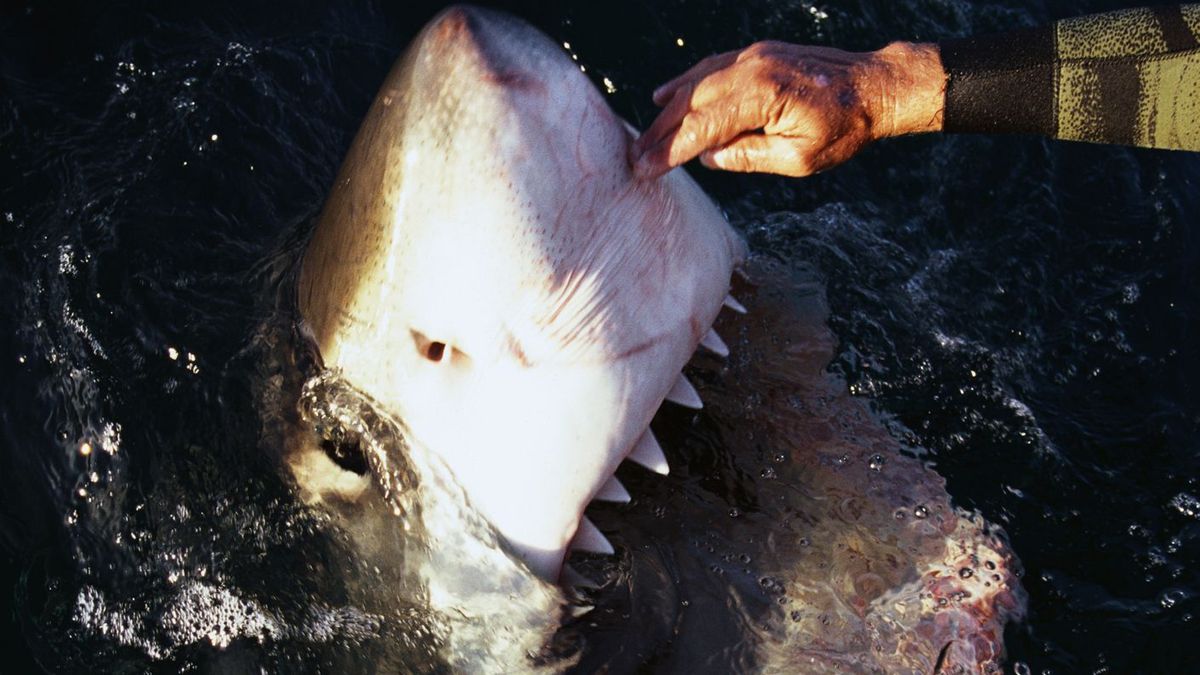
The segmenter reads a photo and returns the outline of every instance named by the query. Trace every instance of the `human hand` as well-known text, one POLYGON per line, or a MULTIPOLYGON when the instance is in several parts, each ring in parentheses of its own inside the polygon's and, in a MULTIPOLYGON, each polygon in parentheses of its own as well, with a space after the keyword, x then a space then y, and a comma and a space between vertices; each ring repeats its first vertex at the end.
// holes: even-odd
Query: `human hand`
POLYGON ((854 53, 823 47, 800 46, 779 42, 759 42, 739 51, 710 56, 653 92, 654 102, 665 109, 630 148, 630 160, 636 174, 649 180, 698 156, 704 166, 742 172, 766 172, 794 176, 807 176, 845 161, 871 141, 896 135, 941 130, 946 76, 935 44, 894 43, 876 52, 854 53))

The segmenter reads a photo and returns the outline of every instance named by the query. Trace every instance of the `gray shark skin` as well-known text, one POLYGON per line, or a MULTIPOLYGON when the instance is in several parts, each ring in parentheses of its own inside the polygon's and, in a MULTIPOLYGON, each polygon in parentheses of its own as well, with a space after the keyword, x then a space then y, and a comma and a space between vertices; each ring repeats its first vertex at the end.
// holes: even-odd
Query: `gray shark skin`
POLYGON ((569 548, 611 553, 609 542, 581 515, 592 499, 629 500, 612 473, 625 458, 666 474, 666 461, 647 426, 664 399, 699 408, 699 397, 679 373, 702 341, 720 353, 726 349, 710 328, 727 297, 731 273, 744 255, 744 245, 709 198, 680 169, 652 182, 634 179, 625 156, 635 132, 612 113, 599 93, 555 42, 516 18, 472 7, 452 7, 423 29, 387 78, 352 145, 303 258, 298 290, 299 310, 325 365, 402 423, 409 441, 425 446, 444 463, 467 498, 519 558, 543 579, 556 580, 569 548))

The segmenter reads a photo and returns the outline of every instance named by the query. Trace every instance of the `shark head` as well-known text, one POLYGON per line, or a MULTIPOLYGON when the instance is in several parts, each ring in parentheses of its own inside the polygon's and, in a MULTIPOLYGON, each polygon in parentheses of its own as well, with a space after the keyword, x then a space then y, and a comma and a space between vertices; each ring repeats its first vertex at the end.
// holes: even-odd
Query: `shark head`
POLYGON ((657 180, 635 179, 625 157, 635 132, 609 109, 603 97, 559 46, 531 26, 507 15, 470 7, 452 7, 425 27, 388 76, 353 143, 302 260, 298 304, 325 363, 402 422, 407 434, 440 458, 475 509, 488 520, 512 551, 542 578, 557 579, 570 548, 604 552, 612 547, 582 514, 592 499, 629 500, 613 472, 626 458, 665 474, 667 463, 648 426, 664 399, 699 408, 699 397, 679 372, 702 342, 719 353, 726 348, 709 328, 727 298, 731 273, 743 255, 743 244, 708 197, 679 169, 657 180))

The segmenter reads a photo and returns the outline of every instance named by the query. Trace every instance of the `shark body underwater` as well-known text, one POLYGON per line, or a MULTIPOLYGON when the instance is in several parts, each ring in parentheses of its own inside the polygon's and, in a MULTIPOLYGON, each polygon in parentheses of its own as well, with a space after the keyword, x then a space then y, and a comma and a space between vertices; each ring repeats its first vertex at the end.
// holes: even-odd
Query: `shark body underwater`
MULTIPOLYGON (((954 512, 937 476, 916 458, 900 456, 898 444, 823 370, 833 347, 819 310, 796 308, 779 294, 797 290, 789 275, 753 257, 717 207, 681 168, 651 182, 633 177, 625 155, 636 131, 617 117, 579 69, 550 38, 512 16, 470 7, 452 7, 424 28, 388 76, 356 137, 303 256, 296 286, 299 318, 323 365, 400 425, 407 441, 430 451, 509 553, 542 581, 568 583, 577 578, 564 563, 571 552, 613 553, 613 546, 584 513, 593 501, 628 503, 632 496, 614 475, 624 460, 667 475, 667 460, 649 425, 664 402, 699 410, 701 397, 680 373, 701 347, 711 360, 730 353, 711 326, 729 326, 745 356, 728 361, 722 377, 738 379, 713 395, 719 411, 742 407, 730 400, 767 381, 754 398, 768 406, 785 386, 792 411, 753 431, 754 444, 774 443, 795 467, 795 483, 764 485, 760 501, 791 514, 778 533, 756 533, 756 561, 781 581, 763 584, 809 604, 812 615, 792 609, 779 669, 940 671, 950 665, 993 668, 1001 659, 1003 625, 1024 611, 1006 543, 974 515, 954 512), (809 549, 795 522, 830 537, 824 554, 809 549), (729 292, 739 267, 751 278, 738 293, 751 314, 729 292), (779 317, 798 311, 817 320, 799 328, 779 317), (879 475, 878 464, 887 456, 890 475, 879 475), (790 347, 767 353, 782 338, 790 347)), ((354 502, 367 491, 311 446, 286 458, 300 490, 313 502, 354 502)))

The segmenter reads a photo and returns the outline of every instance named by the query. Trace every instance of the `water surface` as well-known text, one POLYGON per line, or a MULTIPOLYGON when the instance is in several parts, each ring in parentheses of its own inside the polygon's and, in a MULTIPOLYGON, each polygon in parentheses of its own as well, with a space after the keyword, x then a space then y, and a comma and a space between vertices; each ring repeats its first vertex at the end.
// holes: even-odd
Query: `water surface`
MULTIPOLYGON (((2 398, 0 577, 14 608, 2 620, 24 638, 18 672, 178 668, 190 664, 300 671, 358 660, 434 665, 440 637, 419 611, 387 624, 354 602, 354 588, 320 573, 343 562, 319 518, 298 506, 261 446, 262 327, 275 305, 265 294, 316 213, 359 121, 390 64, 437 6, 297 3, 285 13, 247 3, 208 3, 204 8, 79 5, 6 7, 0 20, 0 383, 2 398)), ((1003 526, 1024 568, 1030 615, 1005 635, 1014 667, 1039 672, 1181 672, 1197 667, 1192 647, 1200 589, 1200 401, 1198 397, 1200 158, 1194 155, 1052 142, 1030 138, 947 137, 896 140, 870 149, 846 166, 804 181, 694 172, 756 249, 814 277, 836 342, 831 370, 880 415, 909 454, 931 462, 956 505, 1003 526)), ((1130 4, 1113 2, 693 2, 506 4, 567 45, 620 113, 644 126, 654 116, 648 91, 702 56, 765 37, 869 49, 892 39, 929 39, 1009 28, 1130 4)), ((685 455, 712 435, 677 432, 667 450, 686 470, 667 488, 714 495, 716 510, 753 512, 756 481, 685 455)), ((644 636, 652 648, 629 659, 669 666, 670 634, 644 636)), ((630 537, 657 514, 653 509, 626 514, 630 537)), ((664 485, 634 475, 630 488, 652 496, 664 485)), ((743 549, 713 546, 716 565, 729 555, 735 568, 743 549)))

